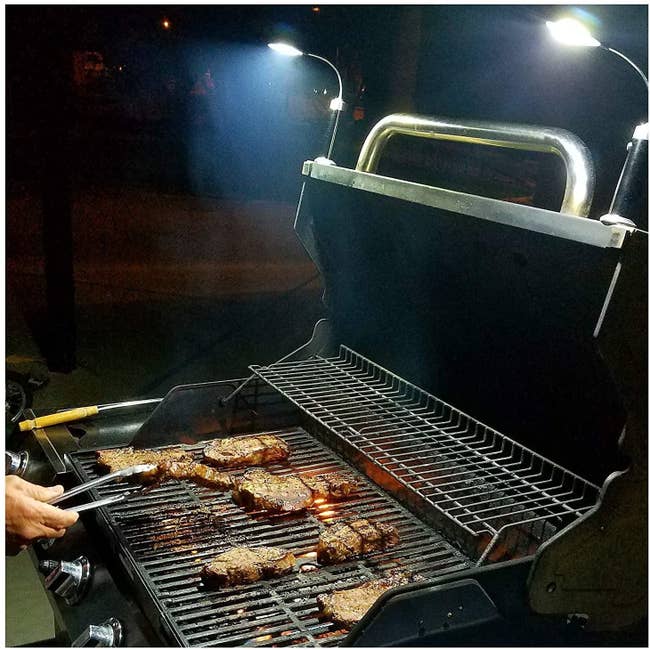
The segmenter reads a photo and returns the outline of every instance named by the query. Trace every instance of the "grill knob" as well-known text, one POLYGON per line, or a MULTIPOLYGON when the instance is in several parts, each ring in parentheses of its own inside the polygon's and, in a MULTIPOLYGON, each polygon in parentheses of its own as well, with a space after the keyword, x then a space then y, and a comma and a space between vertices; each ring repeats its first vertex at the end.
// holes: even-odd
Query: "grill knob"
POLYGON ((71 647, 117 647, 121 645, 123 636, 123 631, 121 623, 115 618, 111 617, 99 625, 89 625, 79 637, 72 642, 71 647))
POLYGON ((73 605, 78 603, 82 599, 86 592, 90 581, 91 573, 91 568, 88 560, 85 556, 81 556, 72 562, 63 561, 59 562, 45 561, 41 563, 40 567, 44 570, 51 569, 45 579, 45 587, 63 598, 68 605, 73 605))
POLYGON ((24 476, 29 460, 29 456, 28 451, 14 452, 5 449, 5 475, 16 475, 20 477, 24 476))

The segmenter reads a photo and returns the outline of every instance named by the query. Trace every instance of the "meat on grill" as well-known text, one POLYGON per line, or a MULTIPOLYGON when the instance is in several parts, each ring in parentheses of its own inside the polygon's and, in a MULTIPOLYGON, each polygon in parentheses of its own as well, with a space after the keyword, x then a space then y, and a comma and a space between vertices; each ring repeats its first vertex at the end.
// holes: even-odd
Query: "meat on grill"
POLYGON ((231 586, 251 583, 263 579, 278 577, 290 573, 296 563, 295 556, 289 551, 277 548, 261 547, 257 548, 241 547, 235 547, 217 556, 201 569, 201 576, 204 583, 209 586, 231 586))
POLYGON ((254 436, 247 436, 219 439, 210 442, 204 449, 204 457, 206 462, 218 466, 228 467, 258 465, 285 460, 289 457, 290 449, 287 442, 272 434, 261 434, 254 436))
MULTIPOLYGON (((160 463, 174 461, 192 461, 192 455, 179 448, 172 448, 157 450, 137 450, 131 447, 126 448, 112 449, 97 451, 97 462, 99 466, 106 469, 111 472, 142 464, 152 464, 159 465, 160 463)), ((155 478, 157 474, 157 469, 151 472, 137 476, 139 480, 144 479, 151 479, 155 478)))
POLYGON ((248 509, 276 512, 295 512, 303 510, 311 506, 316 498, 340 498, 351 494, 358 485, 353 477, 335 474, 328 474, 315 477, 302 477, 295 475, 281 476, 273 474, 261 468, 251 468, 244 473, 242 477, 233 479, 233 498, 237 504, 248 509))
POLYGON ((305 476, 300 478, 312 491, 315 498, 323 498, 327 499, 332 498, 338 499, 347 497, 357 490, 358 484, 354 478, 348 475, 335 473, 329 473, 310 477, 305 476))
POLYGON ((194 461, 192 455, 180 449, 146 450, 136 450, 128 448, 104 450, 96 452, 98 465, 107 468, 110 472, 140 464, 156 464, 156 469, 136 476, 131 479, 140 482, 148 483, 174 479, 180 480, 184 479, 189 480, 201 485, 221 490, 228 490, 231 486, 231 479, 229 475, 206 465, 194 461))
POLYGON ((221 472, 216 469, 200 463, 192 461, 164 461, 158 465, 157 474, 156 478, 161 482, 168 479, 185 480, 189 480, 198 484, 220 490, 228 490, 231 486, 231 477, 227 473, 221 472))
POLYGON ((322 594, 317 597, 317 603, 321 614, 348 629, 360 620, 380 596, 390 588, 408 583, 411 579, 403 574, 394 574, 393 576, 367 582, 357 587, 348 589, 334 591, 330 594, 322 594))
POLYGON ((394 526, 366 519, 361 518, 353 520, 340 522, 328 527, 321 533, 317 548, 317 560, 323 564, 335 564, 360 555, 379 550, 383 550, 399 543, 399 535, 397 530, 394 526))

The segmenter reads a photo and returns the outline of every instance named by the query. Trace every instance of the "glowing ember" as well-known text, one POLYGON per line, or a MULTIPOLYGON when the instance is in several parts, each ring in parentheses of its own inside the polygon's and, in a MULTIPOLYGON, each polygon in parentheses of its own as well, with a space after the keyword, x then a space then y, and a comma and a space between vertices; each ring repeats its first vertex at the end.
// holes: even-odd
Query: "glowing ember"
POLYGON ((283 631, 281 634, 281 636, 289 636, 293 634, 295 632, 293 631, 289 630, 287 631, 283 631))
POLYGON ((336 514, 336 511, 332 510, 328 510, 319 513, 319 516, 324 518, 329 517, 331 517, 336 514))
POLYGON ((272 635, 270 634, 266 634, 268 635, 265 635, 254 638, 254 641, 260 643, 258 642, 263 642, 272 639, 272 635))
POLYGON ((314 500, 314 504, 322 504, 326 502, 326 499, 324 498, 317 498, 315 499, 314 500))
POLYGON ((241 615, 242 614, 246 611, 244 608, 241 608, 237 610, 237 614, 241 615))

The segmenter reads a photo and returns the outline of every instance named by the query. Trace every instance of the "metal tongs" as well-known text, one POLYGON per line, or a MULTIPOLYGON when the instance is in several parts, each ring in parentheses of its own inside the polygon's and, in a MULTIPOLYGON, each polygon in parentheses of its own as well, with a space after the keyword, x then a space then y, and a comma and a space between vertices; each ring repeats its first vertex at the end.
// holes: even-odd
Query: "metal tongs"
MULTIPOLYGON (((141 464, 118 470, 113 472, 81 484, 47 502, 52 505, 101 485, 124 478, 152 471, 156 468, 156 464, 141 464)), ((147 489, 147 486, 138 486, 135 488, 104 499, 66 508, 67 511, 79 512, 121 502, 135 494, 138 494, 147 489)))

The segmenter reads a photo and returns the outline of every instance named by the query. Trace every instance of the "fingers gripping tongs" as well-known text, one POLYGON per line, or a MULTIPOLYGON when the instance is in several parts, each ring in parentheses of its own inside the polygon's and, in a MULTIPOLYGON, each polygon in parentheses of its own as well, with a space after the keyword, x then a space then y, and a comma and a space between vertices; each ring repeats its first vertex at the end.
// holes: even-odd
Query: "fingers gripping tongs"
MULTIPOLYGON (((152 471, 156 469, 156 464, 141 464, 119 470, 81 484, 47 502, 52 505, 87 491, 98 486, 125 478, 152 471)), ((134 495, 142 492, 148 488, 142 486, 138 486, 131 490, 126 490, 106 498, 100 500, 65 508, 69 511, 79 512, 117 503, 121 502, 134 495)))

